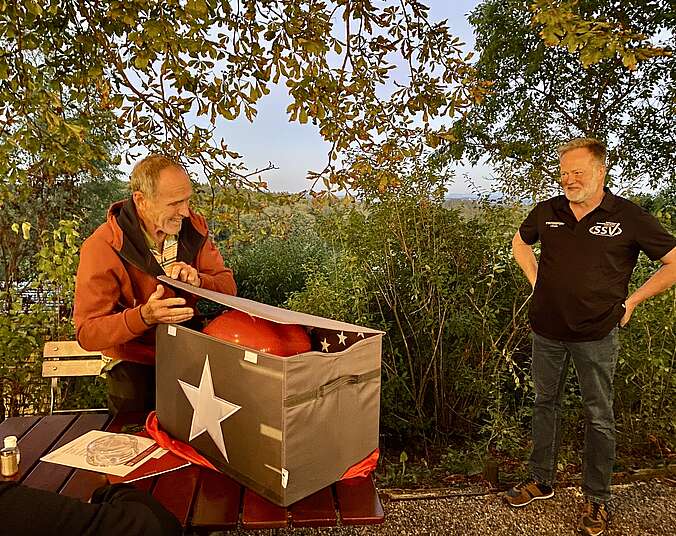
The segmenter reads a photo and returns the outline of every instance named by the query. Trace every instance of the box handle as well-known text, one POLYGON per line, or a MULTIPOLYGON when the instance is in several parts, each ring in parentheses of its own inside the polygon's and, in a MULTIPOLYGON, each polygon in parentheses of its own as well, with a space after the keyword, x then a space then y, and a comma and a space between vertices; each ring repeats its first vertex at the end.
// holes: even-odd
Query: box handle
POLYGON ((345 385, 364 383, 372 379, 380 377, 380 367, 371 371, 358 375, 347 375, 336 378, 319 387, 296 395, 292 395, 285 398, 284 403, 284 407, 292 407, 300 405, 310 401, 319 399, 327 395, 345 385))

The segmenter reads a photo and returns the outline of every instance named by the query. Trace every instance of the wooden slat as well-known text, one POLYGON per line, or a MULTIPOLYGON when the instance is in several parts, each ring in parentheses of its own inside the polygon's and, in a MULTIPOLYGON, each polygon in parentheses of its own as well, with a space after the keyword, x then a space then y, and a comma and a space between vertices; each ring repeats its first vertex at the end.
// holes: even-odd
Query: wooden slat
POLYGON ((19 438, 23 435, 40 420, 41 417, 37 416, 24 416, 20 417, 10 417, 0 423, 0 436, 4 437, 8 435, 14 435, 19 438))
POLYGON ((96 376, 100 374, 103 363, 101 359, 77 359, 73 360, 44 360, 42 366, 42 376, 47 378, 54 377, 96 376))
POLYGON ((77 417, 73 415, 54 415, 52 416, 44 417, 26 433, 19 440, 19 446, 21 453, 21 459, 18 479, 22 480, 33 468, 37 463, 40 457, 50 450, 51 446, 58 441, 61 435, 72 423, 77 417))
POLYGON ((187 526, 191 507, 197 486, 200 468, 192 464, 191 466, 161 475, 157 479, 153 492, 153 497, 159 501, 163 506, 177 518, 183 527, 187 526))
POLYGON ((289 508, 291 516, 291 522, 294 527, 311 527, 334 526, 337 524, 337 517, 331 485, 294 504, 289 508))
MULTIPOLYGON (((39 462, 38 464, 23 481, 24 484, 31 487, 55 492, 59 490, 74 471, 74 469, 67 466, 44 462, 39 462)), ((98 414, 81 414, 77 419, 50 450, 54 450, 60 447, 82 435, 92 430, 100 430, 105 426, 109 419, 109 415, 100 413, 98 414)))
POLYGON ((97 356, 101 357, 101 352, 84 350, 76 341, 53 341, 45 343, 43 351, 43 358, 50 358, 73 357, 97 356))
POLYGON ((138 489, 149 493, 153 487, 157 479, 156 477, 149 477, 141 479, 130 483, 138 489))
POLYGON ((247 488, 244 494, 242 513, 242 527, 245 529, 263 529, 282 528, 288 526, 288 516, 286 508, 276 505, 247 488))
POLYGON ((356 478, 339 481, 336 485, 336 491, 342 522, 347 525, 362 524, 378 524, 384 522, 384 514, 382 506, 373 482, 372 478, 370 477, 356 478))
POLYGON ((80 469, 76 469, 73 473, 71 477, 60 491, 60 494, 85 501, 89 500, 93 492, 98 488, 108 483, 106 476, 103 474, 80 469))
POLYGON ((238 523, 242 493, 242 486, 227 476, 208 469, 202 468, 200 472, 200 481, 193 508, 191 525, 194 529, 213 530, 221 530, 235 528, 238 523))

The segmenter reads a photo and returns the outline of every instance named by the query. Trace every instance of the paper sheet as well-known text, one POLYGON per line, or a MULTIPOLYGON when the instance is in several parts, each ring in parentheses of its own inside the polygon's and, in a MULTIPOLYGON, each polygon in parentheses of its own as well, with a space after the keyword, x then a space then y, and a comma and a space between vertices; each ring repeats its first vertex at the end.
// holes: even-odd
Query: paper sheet
MULTIPOLYGON (((159 454, 157 451, 161 449, 154 440, 144 437, 93 430, 42 457, 43 461, 119 476, 125 476, 142 465, 150 458, 159 454), (108 465, 93 464, 88 461, 87 448, 93 442, 102 438, 115 438, 130 441, 128 437, 136 441, 135 455, 129 459, 120 463, 108 465)), ((126 452, 132 452, 129 448, 126 452)), ((118 449, 120 453, 123 449, 118 449)))

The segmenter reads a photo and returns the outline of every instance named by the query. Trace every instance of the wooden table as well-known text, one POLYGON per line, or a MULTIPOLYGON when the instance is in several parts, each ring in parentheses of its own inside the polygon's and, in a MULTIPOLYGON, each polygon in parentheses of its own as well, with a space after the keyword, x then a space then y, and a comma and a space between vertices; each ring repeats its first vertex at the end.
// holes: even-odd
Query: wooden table
MULTIPOLYGON (((371 477, 351 479, 334 484, 286 508, 277 506, 222 474, 192 465, 185 468, 158 476, 136 481, 134 485, 151 493, 162 504, 175 515, 184 527, 199 532, 226 530, 237 527, 247 529, 373 524, 382 523, 384 519, 383 509, 371 477)), ((109 415, 102 413, 83 413, 45 416, 12 417, 0 423, 0 438, 9 435, 17 435, 21 454, 20 472, 16 478, 25 485, 88 501, 94 489, 108 482, 103 474, 39 461, 40 457, 91 430, 98 429, 119 432, 127 425, 142 424, 146 417, 140 414, 119 416, 111 421, 109 415)))

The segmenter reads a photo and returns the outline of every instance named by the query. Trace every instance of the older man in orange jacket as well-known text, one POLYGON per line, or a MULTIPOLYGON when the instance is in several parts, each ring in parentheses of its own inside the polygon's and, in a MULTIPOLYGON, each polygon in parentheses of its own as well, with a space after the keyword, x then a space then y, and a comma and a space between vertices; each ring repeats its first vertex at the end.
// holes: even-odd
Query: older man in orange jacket
POLYGON ((112 413, 153 409, 155 389, 155 326, 160 323, 178 323, 190 320, 194 314, 194 298, 177 296, 173 290, 159 284, 156 277, 162 274, 195 286, 228 294, 236 295, 236 285, 231 270, 225 267, 220 253, 209 238, 206 220, 189 209, 193 187, 185 170, 179 163, 163 156, 152 155, 135 164, 130 181, 132 198, 112 204, 106 221, 82 245, 76 282, 74 316, 78 341, 84 349, 100 351, 112 360, 105 368, 108 385, 108 404, 112 413))

